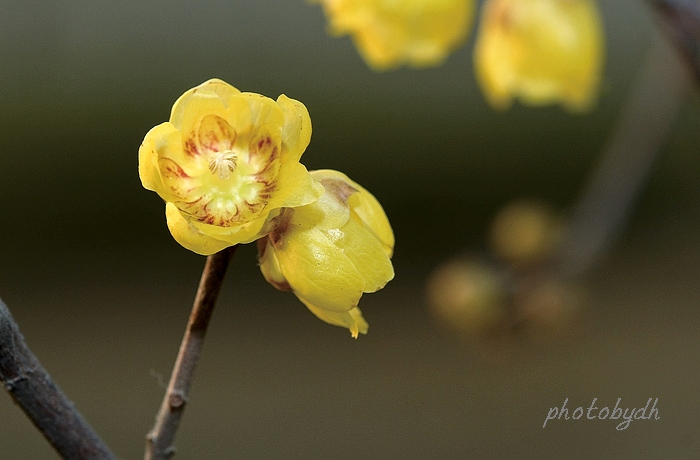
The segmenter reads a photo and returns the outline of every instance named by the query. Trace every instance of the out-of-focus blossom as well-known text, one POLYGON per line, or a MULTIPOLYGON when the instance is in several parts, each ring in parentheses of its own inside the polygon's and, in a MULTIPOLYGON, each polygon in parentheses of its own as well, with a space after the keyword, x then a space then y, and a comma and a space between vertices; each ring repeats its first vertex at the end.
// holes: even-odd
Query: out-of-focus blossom
POLYGON ((532 340, 543 342, 560 340, 573 337, 578 333, 585 329, 589 313, 586 303, 587 293, 581 286, 574 282, 566 282, 553 276, 527 279, 518 286, 515 302, 516 313, 519 330, 532 340))
POLYGON ((330 24, 330 31, 335 35, 349 34, 367 63, 376 70, 388 70, 405 64, 416 67, 423 67, 439 65, 446 59, 447 55, 462 44, 468 35, 473 18, 475 5, 473 0, 310 0, 322 4, 330 24))
POLYGON ((492 264, 473 258, 459 258, 447 262, 435 269, 427 282, 427 300, 432 312, 440 322, 461 333, 474 337, 486 336, 504 324, 507 315, 508 291, 507 280, 492 264))
POLYGON ((257 242, 261 270, 267 281, 280 290, 291 290, 317 317, 331 324, 348 328, 355 339, 359 333, 366 334, 368 326, 357 306, 362 294, 377 291, 393 278, 394 272, 390 259, 393 253, 394 237, 390 224, 380 204, 372 194, 340 172, 329 170, 311 171, 311 176, 325 186, 325 195, 309 205, 285 210, 274 220, 272 233, 257 242))
POLYGON ((489 103, 496 108, 507 108, 515 97, 519 97, 525 104, 540 105, 559 101, 572 111, 582 111, 590 108, 596 98, 604 59, 603 30, 598 7, 594 0, 487 0, 484 5, 474 54, 476 77, 489 103))
POLYGON ((276 101, 255 93, 243 93, 220 79, 212 79, 184 93, 174 104, 169 121, 156 126, 148 132, 139 150, 139 174, 144 187, 157 193, 166 203, 167 224, 173 236, 182 246, 199 254, 210 255, 232 245, 251 242, 265 235, 270 229, 269 220, 279 214, 281 209, 307 205, 323 195, 323 186, 313 179, 299 160, 311 138, 311 121, 305 106, 299 102, 282 95, 276 101))
POLYGON ((542 262, 553 256, 555 251, 559 246, 563 232, 563 219, 549 206, 542 202, 531 200, 519 200, 509 204, 498 212, 492 223, 490 235, 490 244, 494 253, 506 261, 517 266, 522 266, 542 262))

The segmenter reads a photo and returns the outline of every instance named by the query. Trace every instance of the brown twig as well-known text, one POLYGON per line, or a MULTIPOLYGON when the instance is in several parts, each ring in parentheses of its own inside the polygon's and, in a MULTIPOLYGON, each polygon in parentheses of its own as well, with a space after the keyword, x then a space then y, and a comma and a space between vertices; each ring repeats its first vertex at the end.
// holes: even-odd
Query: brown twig
POLYGON ((660 38, 656 38, 632 90, 628 100, 608 142, 600 154, 600 161, 578 199, 558 257, 557 270, 565 276, 573 277, 586 271, 608 248, 621 228, 642 188, 646 182, 666 136, 671 129, 689 87, 689 78, 676 55, 660 38))
POLYGON ((661 29, 667 34, 678 51, 685 61, 693 71, 696 82, 700 83, 700 3, 696 0, 648 0, 652 7, 659 21, 661 29))
POLYGON ((222 282, 230 260, 237 246, 233 246, 208 257, 202 276, 188 323, 165 395, 153 428, 146 437, 147 441, 146 445, 145 460, 163 460, 172 458, 175 452, 174 439, 187 402, 189 390, 197 361, 200 354, 204 338, 222 282))
POLYGON ((72 403, 52 380, 50 376, 27 346, 18 326, 4 303, 0 300, 0 381, 15 401, 59 454, 65 459, 117 459, 114 455, 84 419, 72 403))

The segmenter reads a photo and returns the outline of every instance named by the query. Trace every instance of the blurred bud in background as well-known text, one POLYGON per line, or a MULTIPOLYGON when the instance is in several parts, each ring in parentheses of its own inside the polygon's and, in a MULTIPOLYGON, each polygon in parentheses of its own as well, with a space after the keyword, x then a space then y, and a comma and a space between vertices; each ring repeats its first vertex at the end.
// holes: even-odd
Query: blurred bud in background
POLYGON ((515 321, 518 329, 525 337, 536 342, 547 342, 563 340, 576 336, 585 325, 587 316, 585 289, 574 282, 566 282, 558 279, 553 276, 542 276, 522 279, 519 284, 513 303, 515 311, 515 321))
POLYGON ((310 0, 315 3, 321 3, 328 19, 331 33, 335 35, 350 35, 359 51, 369 66, 377 70, 389 70, 404 65, 419 67, 437 66, 443 62, 452 51, 461 46, 467 37, 473 20, 475 5, 474 0, 310 0))
POLYGON ((511 357, 516 347, 534 343, 552 343, 577 335, 585 324, 586 313, 584 289, 574 280, 563 280, 555 268, 565 221, 551 206, 539 201, 521 199, 508 204, 496 214, 489 232, 489 253, 480 258, 474 256, 458 258, 448 261, 434 270, 427 283, 427 300, 431 313, 448 329, 469 340, 482 358, 511 357))
POLYGON ((436 269, 429 278, 427 286, 427 296, 430 310, 438 320, 449 328, 471 336, 480 336, 492 334, 495 330, 501 327, 505 319, 508 294, 508 282, 505 274, 499 272, 495 266, 475 257, 469 258, 464 257, 449 261, 436 269))
POLYGON ((522 266, 540 263, 552 257, 560 242, 563 231, 563 220, 555 210, 545 203, 533 200, 517 200, 507 205, 498 212, 491 225, 489 237, 490 248, 497 257, 515 266, 522 266))
POLYGON ((487 100, 494 108, 507 109, 516 96, 527 105, 541 105, 559 102, 572 111, 584 111, 590 108, 596 99, 604 58, 604 42, 602 22, 596 1, 591 0, 487 0, 483 6, 474 54, 476 77, 487 100))

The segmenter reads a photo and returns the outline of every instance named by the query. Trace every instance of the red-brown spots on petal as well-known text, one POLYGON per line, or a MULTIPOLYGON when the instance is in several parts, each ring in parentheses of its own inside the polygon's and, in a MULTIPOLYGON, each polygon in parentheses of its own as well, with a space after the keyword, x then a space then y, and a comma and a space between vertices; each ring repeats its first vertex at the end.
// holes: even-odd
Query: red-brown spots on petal
POLYGON ((291 291, 293 290, 290 284, 286 281, 271 280, 267 280, 272 286, 281 291, 291 291))
POLYGON ((267 189, 272 186, 273 186, 275 181, 272 179, 270 179, 260 175, 255 175, 254 178, 255 182, 262 184, 263 184, 265 189, 267 189))
POLYGON ((248 147, 248 163, 252 175, 268 175, 275 176, 279 168, 279 146, 273 137, 267 133, 263 133, 252 138, 248 147))
POLYGON ((243 200, 243 202, 246 207, 251 214, 258 214, 267 206, 267 202, 263 201, 252 203, 246 200, 243 200))
POLYGON ((267 160, 267 163, 262 170, 259 170, 255 176, 262 176, 271 173, 273 174, 277 171, 274 171, 278 165, 277 159, 279 155, 278 154, 278 149, 275 145, 270 153, 267 160))
POLYGON ((352 194, 357 192, 357 189, 344 182, 340 180, 334 179, 321 179, 320 181, 326 190, 326 192, 331 194, 339 200, 342 204, 347 204, 348 199, 352 194))
POLYGON ((198 140, 201 147, 206 150, 213 152, 218 152, 232 149, 234 143, 236 138, 236 132, 228 123, 228 122, 219 116, 210 114, 203 117, 200 123, 198 133, 198 140))
POLYGON ((162 158, 158 160, 160 170, 163 177, 170 180, 177 179, 175 178, 189 179, 190 177, 177 163, 172 160, 168 158, 162 158))
MULTIPOLYGON (((258 259, 263 263, 263 259, 268 251, 268 244, 271 244, 271 242, 267 236, 257 240, 256 242, 258 253, 258 259)), ((280 280, 274 279, 268 279, 266 276, 266 280, 276 288, 282 291, 288 291, 292 290, 290 284, 284 279, 280 280)), ((271 248, 269 250, 273 249, 271 248)))
POLYGON ((267 246, 268 237, 266 236, 262 238, 261 238, 256 241, 257 251, 258 249, 258 254, 259 260, 263 258, 266 252, 267 246))
POLYGON ((158 167, 165 186, 177 197, 181 199, 184 199, 189 196, 198 186, 197 181, 185 172, 183 168, 177 163, 171 159, 167 158, 160 158, 158 161, 158 167))
POLYGON ((261 150, 269 148, 272 144, 272 140, 271 140, 270 136, 266 136, 263 138, 258 140, 257 147, 258 150, 261 150))
POLYGON ((184 151, 188 156, 193 157, 197 157, 202 153, 199 149, 194 139, 194 133, 191 133, 188 137, 184 144, 184 151))
POLYGON ((205 206, 202 206, 201 203, 203 199, 203 196, 199 196, 199 197, 193 200, 185 202, 180 202, 176 204, 181 211, 189 216, 194 217, 200 216, 204 214, 203 209, 204 211, 205 206))
POLYGON ((268 235, 269 240, 273 247, 277 249, 281 248, 284 242, 283 236, 284 237, 289 226, 294 210, 290 208, 284 208, 280 215, 271 220, 274 227, 268 235))
POLYGON ((213 211, 209 205, 212 203, 208 203, 201 207, 201 212, 198 216, 192 216, 199 222, 214 226, 223 227, 230 227, 242 220, 242 217, 239 211, 239 207, 237 205, 233 205, 233 210, 216 208, 213 211))

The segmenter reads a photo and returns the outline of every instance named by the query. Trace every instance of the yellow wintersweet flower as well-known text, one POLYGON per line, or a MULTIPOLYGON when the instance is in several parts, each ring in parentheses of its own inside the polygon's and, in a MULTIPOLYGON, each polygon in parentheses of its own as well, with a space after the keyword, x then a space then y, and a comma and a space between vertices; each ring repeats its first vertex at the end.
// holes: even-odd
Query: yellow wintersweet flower
POLYGON ((514 97, 519 96, 525 103, 537 105, 560 101, 570 110, 581 111, 590 108, 596 98, 604 56, 603 41, 603 30, 598 8, 594 0, 487 0, 483 7, 481 22, 474 55, 476 76, 487 99, 492 106, 503 109, 510 105, 514 97))
POLYGON ((348 328, 354 338, 367 333, 368 325, 357 306, 362 294, 379 290, 395 276, 391 260, 394 244, 394 235, 388 220, 380 204, 372 194, 340 172, 329 170, 317 170, 310 174, 325 187, 325 194, 318 200, 308 205, 283 211, 275 220, 275 228, 267 237, 257 241, 261 270, 267 281, 280 290, 291 290, 318 317, 328 323, 348 328))
POLYGON ((224 81, 212 79, 184 93, 174 104, 169 121, 156 126, 148 132, 139 150, 139 174, 144 187, 155 192, 166 201, 167 224, 174 238, 184 247, 202 255, 210 255, 232 245, 254 241, 270 231, 269 220, 279 214, 280 210, 309 204, 323 194, 323 188, 298 161, 311 139, 311 122, 306 107, 301 103, 282 95, 276 101, 258 94, 241 92, 224 81))
POLYGON ((468 33, 474 15, 474 0, 310 0, 322 4, 329 20, 331 33, 338 35, 350 34, 355 44, 367 63, 376 70, 386 70, 405 64, 417 67, 435 66, 444 61, 448 54, 462 44, 468 33))

